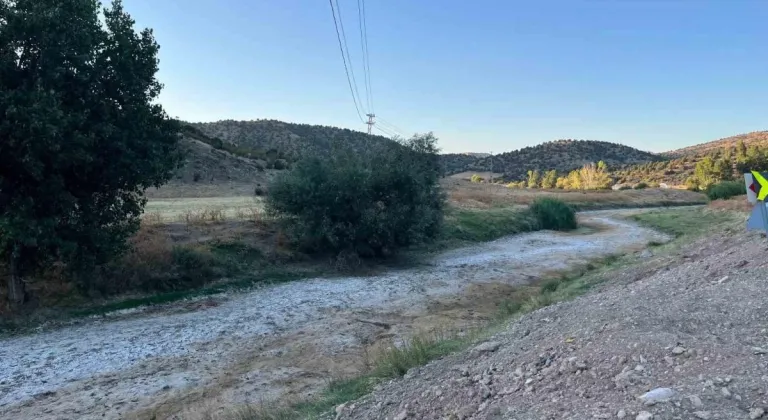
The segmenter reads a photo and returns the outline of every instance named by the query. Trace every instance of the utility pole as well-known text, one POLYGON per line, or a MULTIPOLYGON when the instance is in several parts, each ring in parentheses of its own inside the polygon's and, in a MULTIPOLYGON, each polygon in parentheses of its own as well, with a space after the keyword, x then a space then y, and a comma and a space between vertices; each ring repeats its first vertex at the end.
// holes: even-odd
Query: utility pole
POLYGON ((373 126, 375 123, 374 119, 376 114, 370 113, 365 115, 369 116, 368 117, 368 122, 365 123, 368 125, 368 135, 371 135, 373 126))

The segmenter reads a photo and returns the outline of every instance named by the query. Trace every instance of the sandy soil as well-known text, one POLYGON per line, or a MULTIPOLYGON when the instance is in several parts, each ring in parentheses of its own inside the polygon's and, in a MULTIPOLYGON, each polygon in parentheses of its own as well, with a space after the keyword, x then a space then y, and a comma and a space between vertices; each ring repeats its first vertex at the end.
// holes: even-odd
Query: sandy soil
POLYGON ((650 241, 664 241, 664 236, 613 217, 627 210, 581 213, 582 223, 593 228, 577 233, 538 232, 504 238, 493 242, 443 253, 421 268, 393 271, 374 277, 319 278, 256 289, 246 293, 221 296, 175 305, 164 310, 121 314, 57 330, 0 341, 0 418, 68 419, 170 418, 184 409, 214 408, 281 398, 306 397, 319 390, 329 378, 353 374, 365 367, 365 352, 378 342, 395 340, 413 333, 415 329, 468 325, 491 316, 496 302, 511 285, 525 283, 545 274, 583 263, 588 259, 641 248, 650 241))

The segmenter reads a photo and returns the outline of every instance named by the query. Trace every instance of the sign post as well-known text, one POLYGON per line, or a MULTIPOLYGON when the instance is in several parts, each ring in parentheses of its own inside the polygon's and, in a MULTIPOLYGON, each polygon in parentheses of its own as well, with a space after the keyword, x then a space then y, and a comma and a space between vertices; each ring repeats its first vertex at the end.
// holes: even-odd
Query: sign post
POLYGON ((768 173, 760 173, 756 171, 751 171, 751 173, 744 174, 748 202, 754 205, 752 212, 747 222, 747 230, 764 230, 768 235, 768 210, 766 200, 768 197, 768 173))

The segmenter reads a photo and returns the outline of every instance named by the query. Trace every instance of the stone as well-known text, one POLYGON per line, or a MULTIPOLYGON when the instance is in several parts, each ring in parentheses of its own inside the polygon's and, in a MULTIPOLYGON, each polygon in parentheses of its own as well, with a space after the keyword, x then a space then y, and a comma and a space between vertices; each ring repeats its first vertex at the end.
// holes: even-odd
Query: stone
POLYGON ((622 410, 619 410, 616 416, 619 419, 624 419, 626 416, 627 415, 625 410, 624 409, 620 409, 622 410))
POLYGON ((639 364, 633 369, 637 372, 643 372, 645 369, 643 365, 639 365, 639 364))
POLYGON ((704 405, 703 404, 699 396, 697 395, 691 395, 689 398, 689 399, 694 407, 696 408, 700 408, 704 405))
POLYGON ((712 414, 708 411, 698 411, 693 413, 694 415, 697 419, 707 420, 712 418, 712 414))
POLYGON ((672 349, 672 354, 675 355, 681 355, 686 352, 686 350, 685 348, 680 346, 677 346, 672 349))
POLYGON ((722 389, 721 387, 721 394, 726 398, 730 398, 732 394, 731 393, 729 389, 727 387, 723 387, 722 389))
POLYGON ((494 341, 488 341, 477 346, 472 350, 478 354, 482 354, 494 352, 501 347, 501 343, 494 341))
POLYGON ((670 388, 656 388, 640 396, 640 399, 647 405, 652 405, 661 402, 667 401, 675 395, 675 391, 670 388))
POLYGON ((762 418, 765 413, 764 409, 757 407, 759 408, 754 408, 750 409, 749 414, 750 419, 758 419, 762 418))
POLYGON ((394 420, 405 420, 408 418, 409 414, 407 411, 408 410, 404 410, 394 417, 394 420))
POLYGON ((653 414, 649 413, 651 412, 644 411, 642 411, 637 415, 635 420, 652 420, 653 418, 653 414))

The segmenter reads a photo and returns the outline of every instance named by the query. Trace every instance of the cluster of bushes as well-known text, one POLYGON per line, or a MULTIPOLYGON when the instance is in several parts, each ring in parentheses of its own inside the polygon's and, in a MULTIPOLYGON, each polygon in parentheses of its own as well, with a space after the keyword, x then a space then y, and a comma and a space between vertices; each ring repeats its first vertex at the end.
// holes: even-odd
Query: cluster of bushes
POLYGON ((286 232, 304 250, 312 252, 330 252, 337 255, 356 255, 362 257, 385 256, 401 247, 434 240, 440 232, 446 198, 438 183, 441 171, 435 137, 431 133, 411 138, 394 145, 387 145, 371 148, 365 153, 341 151, 325 158, 312 157, 299 161, 292 171, 277 177, 270 186, 266 202, 267 212, 283 221, 286 232))
POLYGON ((725 181, 709 186, 705 191, 705 193, 710 200, 727 199, 735 196, 744 195, 747 193, 745 183, 738 181, 725 181))

